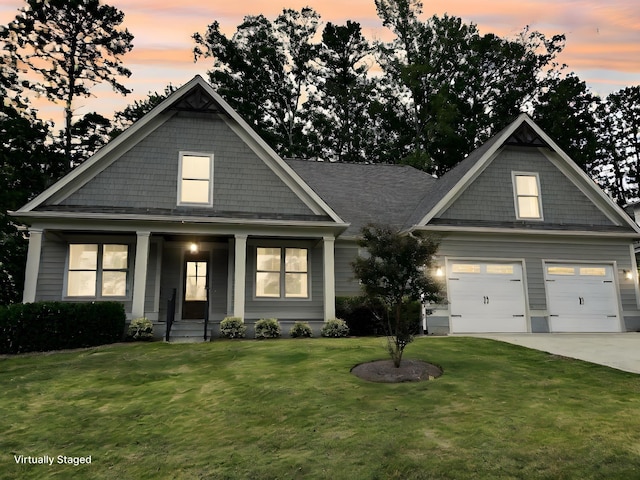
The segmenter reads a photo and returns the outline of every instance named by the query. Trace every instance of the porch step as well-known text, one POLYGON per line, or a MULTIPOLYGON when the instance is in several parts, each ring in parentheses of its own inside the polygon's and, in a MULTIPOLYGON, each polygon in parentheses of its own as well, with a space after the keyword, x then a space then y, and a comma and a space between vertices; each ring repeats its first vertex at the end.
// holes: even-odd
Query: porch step
MULTIPOLYGON (((181 343, 195 343, 204 341, 204 321, 185 321, 184 320, 173 323, 170 334, 170 342, 181 343)), ((207 335, 207 342, 211 337, 211 327, 209 324, 207 335)))

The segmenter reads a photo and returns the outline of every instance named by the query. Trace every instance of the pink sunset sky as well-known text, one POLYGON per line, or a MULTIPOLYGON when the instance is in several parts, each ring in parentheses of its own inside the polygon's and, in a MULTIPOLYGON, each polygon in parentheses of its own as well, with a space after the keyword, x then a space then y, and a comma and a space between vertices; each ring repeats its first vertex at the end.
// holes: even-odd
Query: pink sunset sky
MULTIPOLYGON (((169 83, 179 87, 198 73, 205 77, 211 61, 206 58, 194 63, 192 33, 203 32, 216 19, 229 37, 245 15, 263 14, 272 20, 285 8, 299 9, 307 5, 313 7, 321 16, 323 22, 343 23, 347 20, 359 21, 368 40, 391 38, 376 14, 374 0, 241 0, 236 2, 225 0, 111 0, 104 2, 122 10, 125 15, 124 24, 134 36, 134 48, 122 61, 134 74, 123 83, 134 92, 126 97, 115 96, 107 87, 94 88, 95 98, 78 100, 78 114, 96 110, 107 117, 151 92, 162 92, 169 83)), ((640 5, 637 0, 495 0, 488 2, 473 0, 424 0, 424 19, 434 14, 459 16, 465 21, 477 24, 481 33, 492 32, 502 36, 514 36, 527 25, 549 36, 563 32, 567 38, 566 47, 558 60, 567 65, 567 72, 574 71, 596 93, 602 96, 625 87, 640 84, 640 5)), ((0 24, 8 24, 25 2, 21 0, 0 0, 0 24)), ((59 107, 40 105, 41 117, 55 119, 60 118, 59 107)))

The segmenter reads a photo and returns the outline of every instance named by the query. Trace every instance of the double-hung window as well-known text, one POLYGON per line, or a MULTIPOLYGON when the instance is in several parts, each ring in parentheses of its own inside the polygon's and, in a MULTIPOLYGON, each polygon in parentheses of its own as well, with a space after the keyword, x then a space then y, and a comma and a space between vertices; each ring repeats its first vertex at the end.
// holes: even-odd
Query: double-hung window
POLYGON ((526 220, 543 220, 540 192, 540 184, 538 175, 535 173, 522 173, 514 172, 512 176, 513 178, 514 196, 517 219, 526 220))
POLYGON ((70 244, 68 258, 67 297, 127 297, 129 250, 128 245, 116 244, 70 244))
POLYGON ((207 154, 180 152, 178 187, 178 205, 202 205, 211 206, 213 203, 213 154, 207 154))
POLYGON ((256 250, 256 297, 265 298, 309 298, 308 249, 303 248, 259 247, 256 250))

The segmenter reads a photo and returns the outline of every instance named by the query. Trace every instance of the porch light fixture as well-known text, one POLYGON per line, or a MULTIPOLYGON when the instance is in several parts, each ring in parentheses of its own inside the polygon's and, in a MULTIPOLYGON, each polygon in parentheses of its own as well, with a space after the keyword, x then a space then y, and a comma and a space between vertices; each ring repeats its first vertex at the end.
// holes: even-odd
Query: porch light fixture
POLYGON ((625 279, 630 280, 634 279, 633 278, 633 275, 631 270, 623 270, 623 272, 625 279))
POLYGON ((438 277, 442 277, 444 275, 443 270, 441 266, 437 266, 435 270, 435 276, 438 277))
POLYGON ((192 253, 198 253, 199 249, 198 244, 194 242, 191 242, 189 246, 189 251, 192 253))

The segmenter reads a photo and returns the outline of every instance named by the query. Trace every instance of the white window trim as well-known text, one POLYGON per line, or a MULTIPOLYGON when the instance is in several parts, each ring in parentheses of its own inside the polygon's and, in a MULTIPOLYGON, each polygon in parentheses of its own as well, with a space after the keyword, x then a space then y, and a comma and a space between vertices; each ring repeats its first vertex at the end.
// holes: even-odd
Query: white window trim
POLYGON ((512 171, 512 186, 514 203, 514 207, 516 215, 517 220, 530 221, 534 221, 539 222, 544 221, 544 215, 542 201, 542 195, 539 174, 536 172, 530 172, 512 171), (525 217, 520 216, 518 201, 518 195, 516 181, 516 176, 532 176, 536 178, 537 189, 538 193, 537 197, 540 216, 539 218, 525 217))
POLYGON ((254 282, 253 295, 254 300, 263 301, 307 301, 311 300, 311 291, 312 287, 311 282, 311 248, 304 246, 296 246, 290 245, 282 246, 278 246, 262 244, 258 244, 253 248, 254 254, 254 273, 253 278, 254 282), (280 284, 280 296, 276 297, 262 296, 257 296, 257 284, 258 264, 257 259, 258 253, 258 248, 279 248, 281 251, 279 278, 280 284), (307 295, 304 297, 290 297, 286 296, 286 249, 291 248, 303 249, 307 251, 307 271, 298 273, 306 273, 307 277, 307 295))
POLYGON ((110 301, 111 300, 118 301, 131 299, 132 291, 131 286, 132 278, 131 271, 132 273, 131 245, 123 242, 100 242, 102 243, 87 241, 74 241, 67 243, 63 290, 64 293, 63 298, 67 300, 79 300, 86 299, 110 301), (96 276, 95 295, 89 296, 70 296, 68 293, 68 282, 70 269, 70 245, 79 245, 77 244, 90 245, 97 245, 98 249, 97 254, 96 276), (107 269, 107 271, 126 271, 126 282, 125 295, 122 296, 102 295, 102 282, 104 269, 102 257, 105 245, 126 245, 127 249, 127 269, 107 269))
POLYGON ((214 154, 212 153, 187 151, 180 151, 179 154, 178 175, 177 182, 177 206, 196 206, 213 207, 213 195, 214 173, 214 154), (183 157, 185 156, 194 156, 207 157, 210 159, 209 186, 208 196, 209 194, 208 202, 181 202, 182 192, 182 171, 183 157))

